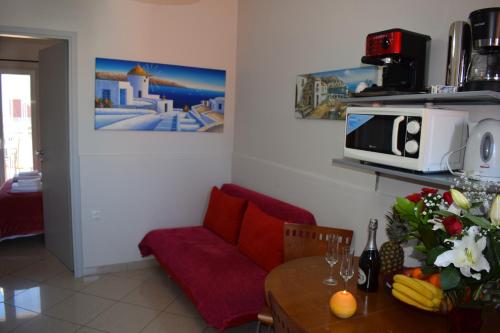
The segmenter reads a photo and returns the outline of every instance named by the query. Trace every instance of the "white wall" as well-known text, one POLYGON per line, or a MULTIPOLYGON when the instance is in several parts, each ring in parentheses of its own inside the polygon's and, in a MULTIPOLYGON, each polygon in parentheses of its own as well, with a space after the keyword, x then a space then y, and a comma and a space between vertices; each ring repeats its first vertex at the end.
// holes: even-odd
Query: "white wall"
POLYGON ((77 32, 77 96, 82 218, 84 267, 91 267, 140 260, 137 245, 147 231, 160 227, 200 224, 210 187, 230 180, 233 140, 237 2, 232 0, 202 0, 195 4, 184 6, 160 6, 122 0, 1 0, 0 21, 2 25, 77 32), (95 57, 101 57, 223 69, 227 70, 225 127, 223 134, 199 133, 168 133, 95 131, 93 114, 95 57), (102 222, 96 222, 91 219, 90 210, 101 210, 102 222))
POLYGON ((378 191, 374 191, 376 178, 373 174, 331 165, 331 159, 342 157, 344 121, 300 120, 294 119, 294 87, 296 74, 360 66, 360 58, 364 55, 365 37, 369 33, 397 27, 429 35, 432 39, 430 59, 429 82, 433 84, 444 82, 448 32, 451 21, 466 20, 471 10, 498 5, 498 0, 419 0, 344 1, 324 0, 254 0, 239 2, 237 72, 237 96, 235 134, 235 146, 233 158, 233 181, 292 202, 312 211, 321 225, 345 227, 355 231, 357 253, 359 254, 366 242, 368 221, 372 217, 379 218, 378 246, 386 239, 383 227, 385 223, 384 215, 397 195, 404 195, 418 189, 419 185, 381 177, 378 191))

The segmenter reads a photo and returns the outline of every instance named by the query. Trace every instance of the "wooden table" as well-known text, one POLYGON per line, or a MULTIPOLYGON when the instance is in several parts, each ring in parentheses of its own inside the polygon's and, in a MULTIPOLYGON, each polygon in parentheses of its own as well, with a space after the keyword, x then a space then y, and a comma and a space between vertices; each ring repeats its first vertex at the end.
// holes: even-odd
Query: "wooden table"
POLYGON ((266 295, 271 291, 286 313, 290 316, 303 328, 308 332, 376 333, 422 333, 449 333, 447 320, 445 316, 416 309, 401 302, 393 297, 380 280, 379 292, 369 293, 357 289, 356 282, 357 273, 348 283, 348 289, 356 298, 358 307, 355 315, 348 319, 340 319, 331 313, 329 306, 329 300, 332 294, 343 288, 343 281, 339 274, 339 264, 335 265, 335 276, 338 281, 337 286, 327 286, 321 282, 328 276, 328 267, 323 257, 308 257, 290 261, 273 269, 268 275, 265 282, 266 295))

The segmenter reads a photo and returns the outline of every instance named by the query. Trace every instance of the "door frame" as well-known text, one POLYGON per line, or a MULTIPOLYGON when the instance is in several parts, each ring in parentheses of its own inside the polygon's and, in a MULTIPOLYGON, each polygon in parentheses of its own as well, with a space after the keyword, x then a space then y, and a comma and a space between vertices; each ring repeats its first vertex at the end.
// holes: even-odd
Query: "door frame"
POLYGON ((81 221, 81 203, 80 180, 80 165, 79 161, 78 128, 77 89, 77 33, 73 32, 10 26, 6 26, 0 25, 0 34, 5 34, 67 40, 68 46, 68 99, 69 103, 68 107, 69 117, 69 158, 70 172, 71 216, 73 242, 74 272, 75 277, 81 277, 84 271, 83 262, 82 228, 81 221))
MULTIPOLYGON (((40 149, 40 141, 38 103, 38 91, 36 83, 38 79, 38 71, 37 64, 26 64, 13 62, 9 64, 1 64, 0 60, 0 75, 7 74, 30 75, 30 79, 31 99, 30 103, 31 107, 32 129, 32 133, 33 165, 34 169, 39 169, 40 163, 37 159, 36 151, 40 149)), ((2 125, 3 119, 0 119, 0 132, 1 134, 3 123, 2 125)), ((0 117, 3 111, 1 103, 0 106, 0 117)), ((2 172, 2 167, 0 167, 0 172, 2 172)), ((0 97, 0 102, 2 102, 1 95, 0 97)), ((2 177, 0 174, 0 181, 2 177)), ((0 90, 1 88, 1 82, 0 84, 0 90)))

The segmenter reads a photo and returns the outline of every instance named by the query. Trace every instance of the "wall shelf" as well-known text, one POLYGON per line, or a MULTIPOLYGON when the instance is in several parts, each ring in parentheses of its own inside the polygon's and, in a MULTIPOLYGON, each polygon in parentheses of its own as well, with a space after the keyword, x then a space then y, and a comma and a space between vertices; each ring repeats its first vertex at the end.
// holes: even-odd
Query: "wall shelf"
POLYGON ((367 162, 363 162, 356 160, 344 158, 332 158, 332 164, 371 171, 375 172, 378 176, 379 174, 395 177, 402 178, 406 180, 410 180, 415 182, 434 185, 439 185, 448 187, 453 183, 453 179, 458 178, 448 173, 432 173, 430 174, 416 173, 409 171, 405 171, 401 169, 378 165, 367 162))
MULTIPOLYGON (((334 158, 332 161, 332 165, 337 165, 352 168, 360 169, 374 172, 377 176, 382 175, 403 180, 425 185, 425 184, 447 188, 455 184, 455 179, 460 178, 447 172, 439 173, 419 173, 408 170, 375 164, 368 162, 364 162, 357 160, 345 158, 334 158)), ((482 183, 487 185, 487 192, 495 193, 499 193, 500 189, 500 183, 482 183)), ((378 178, 375 190, 378 191, 378 178)))
POLYGON ((419 94, 396 95, 388 96, 360 97, 346 98, 339 99, 341 102, 352 105, 370 105, 375 103, 384 104, 412 104, 416 103, 451 104, 486 105, 500 105, 500 92, 490 91, 465 91, 467 92, 462 92, 443 94, 427 94, 429 93, 419 94))

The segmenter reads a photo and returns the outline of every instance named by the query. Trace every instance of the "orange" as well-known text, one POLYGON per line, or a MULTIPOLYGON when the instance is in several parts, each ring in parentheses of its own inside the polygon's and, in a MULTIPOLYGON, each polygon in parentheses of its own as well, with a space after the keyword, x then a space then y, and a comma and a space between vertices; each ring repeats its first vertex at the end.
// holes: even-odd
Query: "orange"
POLYGON ((339 291, 334 294, 331 298, 329 304, 331 310, 337 317, 342 318, 348 318, 354 315, 356 311, 357 307, 356 298, 355 300, 354 296, 349 292, 345 290, 343 291, 339 291))
POLYGON ((426 277, 425 276, 420 267, 415 267, 411 273, 411 277, 422 280, 426 277))
POLYGON ((441 289, 440 277, 440 273, 433 273, 427 280, 428 282, 432 284, 436 287, 440 289, 441 289))

